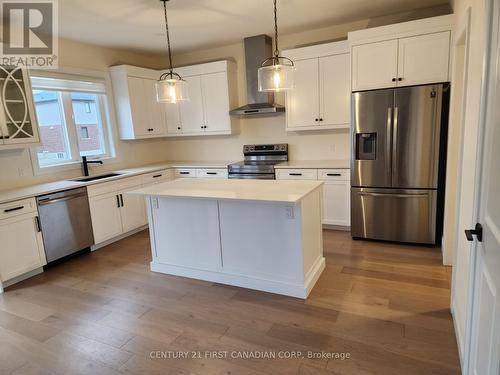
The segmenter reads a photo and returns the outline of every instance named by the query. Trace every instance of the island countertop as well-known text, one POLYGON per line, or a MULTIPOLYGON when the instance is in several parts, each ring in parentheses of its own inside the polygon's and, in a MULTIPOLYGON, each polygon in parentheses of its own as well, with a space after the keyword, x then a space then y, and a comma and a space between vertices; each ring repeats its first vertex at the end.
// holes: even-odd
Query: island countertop
POLYGON ((273 202, 296 203, 323 184, 321 181, 275 180, 226 180, 204 179, 199 178, 197 179, 178 179, 139 189, 128 192, 130 194, 149 196, 164 197, 203 198, 207 199, 230 200, 248 200, 273 202))

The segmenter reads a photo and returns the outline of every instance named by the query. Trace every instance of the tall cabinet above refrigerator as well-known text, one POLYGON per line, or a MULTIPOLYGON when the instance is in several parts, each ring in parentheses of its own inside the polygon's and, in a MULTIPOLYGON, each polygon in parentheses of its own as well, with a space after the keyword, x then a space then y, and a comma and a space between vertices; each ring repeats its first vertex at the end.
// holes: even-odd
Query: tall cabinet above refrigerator
POLYGON ((442 227, 447 121, 449 84, 428 85, 352 93, 353 126, 352 135, 351 232, 353 237, 413 243, 434 244, 440 242, 442 227))

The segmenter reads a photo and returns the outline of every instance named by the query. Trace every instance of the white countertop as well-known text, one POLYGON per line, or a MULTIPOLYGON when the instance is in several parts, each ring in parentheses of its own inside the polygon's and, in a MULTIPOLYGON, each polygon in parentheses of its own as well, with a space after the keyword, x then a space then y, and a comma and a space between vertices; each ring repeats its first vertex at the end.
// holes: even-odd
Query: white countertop
POLYGON ((69 180, 62 180, 23 187, 0 191, 0 204, 21 199, 29 198, 64 190, 122 179, 133 176, 158 171, 163 169, 176 168, 225 168, 232 162, 216 161, 174 161, 124 169, 103 172, 95 175, 111 173, 121 173, 121 175, 103 179, 85 182, 69 180))
POLYGON ((329 169, 350 169, 350 160, 313 160, 305 161, 291 160, 291 161, 280 163, 275 165, 275 169, 329 169))
POLYGON ((295 203, 299 201, 311 192, 321 186, 324 183, 319 181, 285 180, 226 180, 204 179, 178 179, 131 191, 129 194, 164 197, 198 198, 228 200, 244 200, 278 202, 295 203))

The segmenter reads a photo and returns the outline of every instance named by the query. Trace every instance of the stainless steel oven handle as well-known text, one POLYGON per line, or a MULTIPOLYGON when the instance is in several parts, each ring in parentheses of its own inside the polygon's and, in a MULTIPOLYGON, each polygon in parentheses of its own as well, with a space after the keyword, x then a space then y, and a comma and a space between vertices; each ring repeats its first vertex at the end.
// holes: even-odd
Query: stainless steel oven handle
POLYGON ((407 198, 416 198, 429 197, 429 193, 404 194, 388 193, 377 193, 363 192, 359 192, 358 195, 365 196, 386 197, 407 198))

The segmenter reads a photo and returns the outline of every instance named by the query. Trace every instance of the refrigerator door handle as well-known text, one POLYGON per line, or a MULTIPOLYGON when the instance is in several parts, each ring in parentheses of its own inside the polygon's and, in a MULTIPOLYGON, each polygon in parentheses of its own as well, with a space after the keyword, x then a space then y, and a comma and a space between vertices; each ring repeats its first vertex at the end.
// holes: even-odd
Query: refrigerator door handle
POLYGON ((363 196, 387 197, 406 198, 416 198, 429 197, 429 193, 410 193, 406 194, 388 193, 383 193, 363 192, 359 192, 358 195, 363 196))
POLYGON ((396 105, 394 108, 393 115, 393 120, 392 143, 392 175, 393 187, 394 185, 394 181, 397 181, 398 169, 398 162, 397 158, 398 152, 398 121, 399 109, 396 105))
POLYGON ((391 152, 391 143, 392 129, 391 131, 392 125, 392 119, 393 111, 392 107, 388 107, 387 112, 386 134, 386 155, 385 159, 386 163, 386 173, 388 173, 390 179, 391 171, 391 165, 392 161, 391 152))

